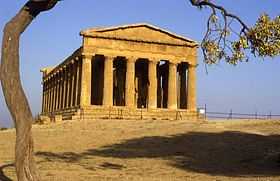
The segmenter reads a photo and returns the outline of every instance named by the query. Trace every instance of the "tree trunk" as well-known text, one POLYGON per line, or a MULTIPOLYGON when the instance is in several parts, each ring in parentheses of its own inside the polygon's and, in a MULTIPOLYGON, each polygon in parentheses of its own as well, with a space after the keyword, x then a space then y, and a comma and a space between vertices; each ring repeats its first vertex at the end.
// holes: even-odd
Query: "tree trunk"
POLYGON ((0 77, 3 91, 8 108, 13 118, 16 130, 15 164, 18 181, 37 181, 39 178, 35 165, 33 153, 33 141, 31 129, 32 127, 33 119, 31 110, 21 84, 19 66, 19 46, 20 36, 32 21, 40 12, 48 10, 55 6, 57 0, 29 0, 13 19, 12 19, 5 25, 2 46, 2 52, 0 72, 0 77))

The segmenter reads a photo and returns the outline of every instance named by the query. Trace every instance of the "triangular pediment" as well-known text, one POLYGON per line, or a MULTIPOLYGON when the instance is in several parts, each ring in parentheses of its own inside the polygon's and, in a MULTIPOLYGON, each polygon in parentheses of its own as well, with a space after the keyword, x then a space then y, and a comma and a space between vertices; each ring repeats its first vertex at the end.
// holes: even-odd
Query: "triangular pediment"
POLYGON ((192 40, 176 34, 170 32, 149 24, 131 24, 133 25, 128 25, 112 27, 104 28, 93 28, 85 30, 81 32, 81 35, 86 37, 105 38, 119 39, 123 40, 132 41, 149 42, 156 43, 163 43, 168 44, 181 45, 196 46, 197 44, 196 42, 192 40))

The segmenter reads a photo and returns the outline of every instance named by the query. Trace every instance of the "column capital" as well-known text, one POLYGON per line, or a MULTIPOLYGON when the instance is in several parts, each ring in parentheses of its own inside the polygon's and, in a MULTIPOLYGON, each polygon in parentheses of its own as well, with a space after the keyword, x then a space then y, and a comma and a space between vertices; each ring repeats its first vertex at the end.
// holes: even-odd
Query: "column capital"
POLYGON ((132 56, 125 56, 125 57, 127 61, 132 63, 135 62, 137 62, 135 61, 139 58, 138 57, 132 56))
POLYGON ((149 63, 156 64, 160 62, 161 61, 156 58, 149 58, 148 61, 149 59, 149 63))
POLYGON ((107 60, 112 61, 117 57, 113 55, 104 55, 105 61, 107 60))
POLYGON ((82 54, 82 58, 85 59, 93 59, 91 58, 95 55, 89 54, 82 54))

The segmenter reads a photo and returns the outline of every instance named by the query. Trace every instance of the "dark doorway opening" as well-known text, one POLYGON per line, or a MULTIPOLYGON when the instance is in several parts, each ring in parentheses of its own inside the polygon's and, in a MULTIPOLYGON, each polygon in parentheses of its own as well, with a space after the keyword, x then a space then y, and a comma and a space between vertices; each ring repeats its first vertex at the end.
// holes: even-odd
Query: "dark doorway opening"
POLYGON ((157 67, 157 78, 158 82, 157 87, 157 107, 160 108, 167 108, 168 94, 168 84, 169 66, 169 62, 165 60, 160 61, 160 62, 157 67))
POLYGON ((178 99, 177 104, 178 102, 178 108, 183 109, 187 109, 187 75, 188 63, 184 62, 183 62, 179 64, 177 68, 177 93, 178 99))
POLYGON ((94 105, 102 105, 103 99, 103 94, 104 76, 104 56, 100 55, 95 55, 92 62, 92 68, 91 87, 91 104, 94 105))
POLYGON ((125 106, 125 93, 126 75, 126 59, 123 57, 118 57, 114 60, 113 65, 113 104, 115 106, 125 106))
POLYGON ((136 86, 135 84, 136 92, 136 98, 137 108, 147 108, 148 96, 148 60, 146 59, 138 59, 136 62, 135 66, 135 70, 136 86))

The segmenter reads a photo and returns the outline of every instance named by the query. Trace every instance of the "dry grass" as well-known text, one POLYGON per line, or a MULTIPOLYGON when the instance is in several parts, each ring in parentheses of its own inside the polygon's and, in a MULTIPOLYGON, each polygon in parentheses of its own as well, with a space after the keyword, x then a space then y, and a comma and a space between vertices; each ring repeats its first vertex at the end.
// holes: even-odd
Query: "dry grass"
MULTIPOLYGON (((93 120, 91 121, 80 121, 38 126, 33 127, 37 163, 43 180, 68 180, 72 181, 85 180, 97 180, 108 181, 112 180, 137 181, 168 181, 195 180, 199 181, 210 180, 245 180, 249 181, 256 180, 280 180, 280 168, 277 162, 280 151, 280 121, 218 121, 202 123, 197 123, 188 121, 130 120, 93 120)), ((15 171, 13 166, 15 134, 14 130, 0 131, 0 179, 6 177, 15 180, 15 171)))

